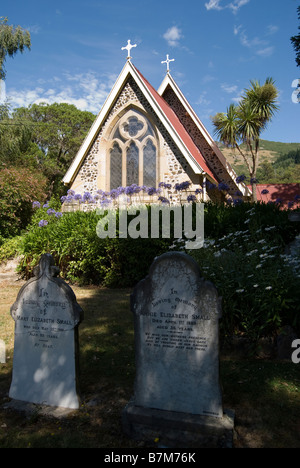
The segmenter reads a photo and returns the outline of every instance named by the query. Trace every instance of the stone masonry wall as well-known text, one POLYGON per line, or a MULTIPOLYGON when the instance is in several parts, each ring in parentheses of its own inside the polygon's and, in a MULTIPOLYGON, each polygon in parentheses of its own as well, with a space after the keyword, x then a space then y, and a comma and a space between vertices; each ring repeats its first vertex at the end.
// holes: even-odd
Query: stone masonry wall
MULTIPOLYGON (((109 136, 115 121, 115 117, 130 104, 135 105, 147 113, 147 116, 157 130, 159 137, 159 159, 158 163, 159 171, 158 183, 163 182, 171 184, 180 183, 188 180, 192 182, 191 191, 199 187, 199 176, 196 176, 190 168, 187 162, 174 143, 167 131, 159 120, 148 102, 133 80, 130 79, 125 85, 108 117, 101 128, 84 161, 79 171, 71 188, 77 193, 83 193, 87 191, 94 195, 98 189, 106 190, 106 187, 97 187, 97 182, 99 171, 106 169, 100 166, 105 165, 105 159, 102 160, 99 156, 101 145, 107 145, 109 136)), ((165 195, 172 195, 173 203, 178 198, 174 190, 165 195)))
POLYGON ((238 189, 229 176, 226 169, 222 164, 213 150, 207 142, 188 113, 186 111, 184 107, 179 100, 172 89, 169 87, 164 91, 163 97, 176 114, 196 145, 199 149, 215 175, 216 175, 217 179, 225 183, 235 192, 238 189))

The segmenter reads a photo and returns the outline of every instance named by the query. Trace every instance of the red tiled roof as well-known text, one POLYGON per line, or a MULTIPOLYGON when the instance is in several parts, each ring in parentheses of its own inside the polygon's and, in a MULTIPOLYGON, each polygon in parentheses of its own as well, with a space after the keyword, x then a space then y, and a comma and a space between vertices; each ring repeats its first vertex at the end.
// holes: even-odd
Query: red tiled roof
POLYGON ((189 151, 194 158, 198 163, 204 172, 205 172, 218 184, 216 177, 208 166, 203 156, 198 148, 194 143, 192 139, 184 127, 175 113, 167 103, 158 93, 153 87, 139 71, 136 67, 134 67, 137 72, 159 106, 189 151))
MULTIPOLYGON (((273 202, 280 202, 281 209, 294 209, 299 208, 300 202, 300 186, 299 182, 294 184, 257 184, 257 200, 264 203, 273 202), (299 200, 295 199, 298 195, 299 200)), ((249 186, 247 187, 251 189, 253 187, 249 186)))

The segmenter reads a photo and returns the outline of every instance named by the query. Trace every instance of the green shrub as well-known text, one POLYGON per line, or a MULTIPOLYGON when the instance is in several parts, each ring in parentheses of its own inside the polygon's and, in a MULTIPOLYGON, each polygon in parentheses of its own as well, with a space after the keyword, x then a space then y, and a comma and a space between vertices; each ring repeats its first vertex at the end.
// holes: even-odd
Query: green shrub
POLYGON ((148 239, 120 239, 106 238, 102 239, 97 236, 96 229, 98 223, 102 217, 95 211, 84 212, 80 211, 65 213, 61 216, 57 217, 53 207, 51 214, 47 213, 49 208, 39 208, 35 214, 29 231, 23 241, 23 250, 24 258, 19 269, 27 278, 31 276, 33 268, 38 262, 40 255, 44 253, 51 253, 60 269, 63 276, 68 280, 82 284, 102 284, 106 286, 132 286, 147 274, 154 257, 163 253, 172 240, 148 239))
POLYGON ((46 179, 42 174, 34 173, 29 169, 24 167, 4 168, 0 170, 0 236, 7 238, 19 234, 28 224, 32 215, 32 202, 37 198, 42 198, 45 196, 44 192, 46 185, 46 179))
POLYGON ((294 239, 298 229, 288 221, 288 212, 283 212, 274 206, 264 205, 250 205, 244 204, 236 207, 224 207, 210 206, 206 208, 210 211, 206 217, 205 221, 211 217, 210 224, 206 224, 206 228, 210 235, 211 239, 206 238, 204 248, 189 252, 198 262, 204 277, 214 283, 223 299, 223 317, 221 324, 225 336, 240 332, 255 342, 259 337, 274 333, 283 325, 288 324, 300 329, 300 315, 298 306, 300 299, 300 256, 292 258, 284 254, 287 243, 294 239), (216 213, 218 217, 218 222, 212 217, 212 213, 216 213))
MULTIPOLYGON (((298 309, 300 298, 300 256, 291 258, 285 252, 286 245, 292 241, 299 232, 298 223, 291 223, 288 219, 288 211, 282 211, 274 205, 252 204, 242 204, 235 206, 218 205, 209 203, 205 205, 205 243, 204 248, 187 252, 199 263, 203 276, 214 283, 223 299, 223 316, 221 323, 223 336, 230 336, 235 333, 243 334, 255 342, 259 337, 276 333, 281 326, 288 324, 300 330, 300 316, 298 309)), ((20 268, 27 278, 31 276, 33 268, 38 262, 41 254, 48 252, 53 255, 63 277, 72 282, 83 284, 99 284, 112 287, 131 287, 147 275, 154 258, 174 247, 178 250, 178 243, 170 239, 99 238, 96 233, 97 224, 102 217, 95 211, 76 211, 57 216, 55 209, 59 208, 56 202, 50 202, 48 207, 36 209, 28 233, 23 236, 22 251, 24 258, 20 268)), ((132 220, 128 216, 128 223, 132 220)))
POLYGON ((12 238, 7 239, 3 239, 3 243, 1 244, 0 242, 0 263, 1 263, 7 260, 14 258, 22 253, 22 247, 23 237, 21 236, 17 236, 12 238))

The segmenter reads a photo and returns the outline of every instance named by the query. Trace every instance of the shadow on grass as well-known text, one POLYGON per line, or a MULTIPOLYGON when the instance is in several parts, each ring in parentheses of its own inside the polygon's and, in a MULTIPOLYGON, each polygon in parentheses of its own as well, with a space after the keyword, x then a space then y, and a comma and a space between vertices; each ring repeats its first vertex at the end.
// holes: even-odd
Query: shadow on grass
MULTIPOLYGON (((84 321, 79 325, 80 369, 79 379, 82 398, 82 404, 79 410, 60 420, 43 416, 37 413, 29 416, 0 409, 0 448, 34 447, 67 447, 124 448, 147 447, 147 445, 130 440, 123 434, 121 422, 121 412, 131 397, 134 389, 135 368, 133 316, 130 310, 130 289, 104 289, 93 287, 78 288, 73 287, 78 302, 84 310, 84 321)), ((221 355, 221 378, 223 389, 224 408, 235 409, 236 417, 236 447, 300 447, 299 437, 300 429, 300 366, 289 362, 229 359, 221 355)), ((0 405, 6 400, 11 380, 12 355, 6 365, 0 368, 0 405)))
POLYGON ((236 446, 249 447, 255 446, 259 447, 300 448, 299 434, 300 430, 300 367, 288 361, 262 361, 258 360, 240 361, 231 361, 223 360, 221 364, 221 376, 223 388, 224 405, 236 409, 236 427, 237 437, 236 446))
POLYGON ((101 381, 110 381, 112 385, 115 382, 131 384, 134 377, 134 340, 133 317, 130 307, 130 289, 105 289, 91 288, 93 289, 84 291, 89 293, 81 297, 77 294, 77 299, 84 311, 84 319, 79 328, 80 360, 80 373, 81 387, 83 392, 90 392, 94 386, 101 385, 101 381))

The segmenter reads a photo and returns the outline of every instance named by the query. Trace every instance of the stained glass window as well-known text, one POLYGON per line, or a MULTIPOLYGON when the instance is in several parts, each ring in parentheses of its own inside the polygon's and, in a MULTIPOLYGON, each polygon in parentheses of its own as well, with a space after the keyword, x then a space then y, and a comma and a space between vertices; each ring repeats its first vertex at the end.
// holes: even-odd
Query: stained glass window
POLYGON ((110 190, 115 189, 121 186, 122 186, 122 151, 118 143, 114 143, 113 147, 110 153, 110 190))
POLYGON ((134 142, 132 142, 128 148, 127 151, 127 159, 126 157, 127 165, 127 186, 134 184, 139 184, 139 152, 138 148, 134 142))
POLYGON ((153 143, 149 138, 143 150, 143 184, 150 187, 156 187, 156 148, 153 143))
POLYGON ((124 125, 124 131, 128 133, 130 137, 134 137, 143 129, 145 124, 136 117, 133 116, 133 117, 128 118, 128 122, 124 125))
POLYGON ((124 114, 120 119, 114 128, 112 134, 112 146, 110 152, 110 190, 118 187, 124 184, 128 186, 133 184, 144 185, 151 187, 156 187, 157 157, 157 147, 155 137, 155 133, 150 123, 141 112, 133 109, 124 114), (143 174, 138 173, 141 166, 143 165, 143 174), (122 161, 126 162, 126 168, 122 166, 122 161), (122 178, 122 171, 125 173, 122 178))

